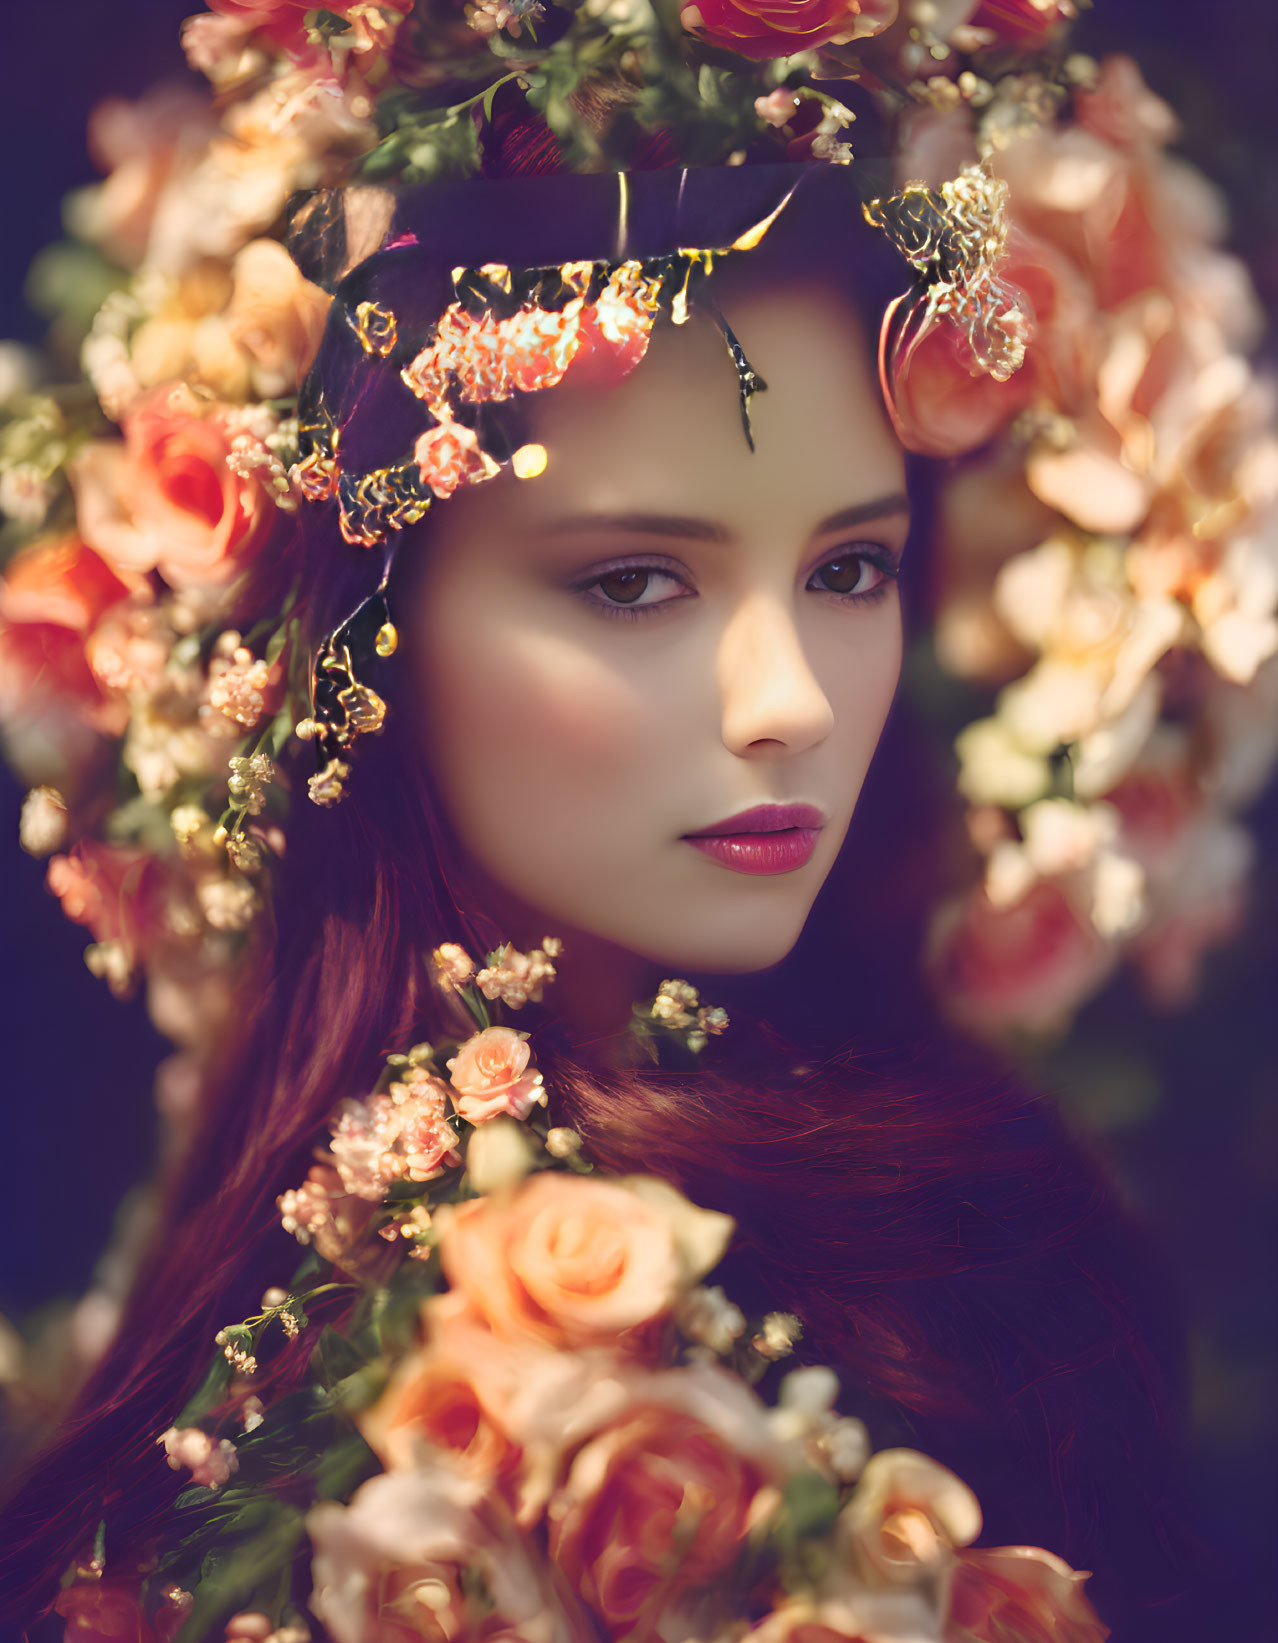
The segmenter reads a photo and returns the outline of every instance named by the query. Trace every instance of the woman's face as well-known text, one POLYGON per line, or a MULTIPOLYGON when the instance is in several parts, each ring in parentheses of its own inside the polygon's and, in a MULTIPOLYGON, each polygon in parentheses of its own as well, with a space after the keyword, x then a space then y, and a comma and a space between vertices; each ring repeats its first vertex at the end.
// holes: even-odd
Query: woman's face
POLYGON ((542 474, 520 481, 511 470, 454 498, 434 516, 409 626, 425 750, 448 818, 471 859, 530 933, 597 937, 674 972, 753 972, 788 954, 840 849, 897 684, 903 639, 895 578, 907 528, 902 451, 887 425, 855 318, 833 294, 807 288, 725 300, 725 315, 767 388, 751 399, 754 452, 743 437, 736 372, 721 333, 707 317, 657 331, 640 366, 618 385, 562 386, 532 401, 532 437, 549 455, 542 474), (810 806, 818 825, 747 837, 733 824, 700 846, 687 838, 760 806, 810 806))

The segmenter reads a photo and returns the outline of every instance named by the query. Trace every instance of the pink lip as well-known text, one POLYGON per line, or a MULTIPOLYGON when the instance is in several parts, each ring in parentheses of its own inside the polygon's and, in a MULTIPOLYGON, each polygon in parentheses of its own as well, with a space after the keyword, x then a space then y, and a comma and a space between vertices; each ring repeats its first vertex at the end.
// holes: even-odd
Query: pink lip
POLYGON ((791 828, 820 829, 826 820, 823 814, 816 806, 805 804, 784 805, 778 804, 767 804, 757 806, 704 828, 682 835, 689 839, 747 834, 772 833, 791 828))
POLYGON ((683 836, 689 843, 713 859, 736 871, 752 875, 773 875, 793 871, 810 861, 825 817, 811 805, 765 805, 756 807, 703 830, 683 836))

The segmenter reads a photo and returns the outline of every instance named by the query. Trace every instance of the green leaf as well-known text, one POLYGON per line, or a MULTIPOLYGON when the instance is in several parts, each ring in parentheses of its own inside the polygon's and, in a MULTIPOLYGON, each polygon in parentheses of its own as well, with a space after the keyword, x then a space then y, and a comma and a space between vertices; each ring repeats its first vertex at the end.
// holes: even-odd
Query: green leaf
POLYGON ((786 1539, 821 1536, 832 1526, 839 1513, 839 1492, 836 1485, 816 1471, 806 1471, 798 1474, 787 1483, 783 1495, 783 1515, 778 1529, 786 1539))
POLYGON ((232 1366, 219 1350, 196 1390, 176 1418, 173 1424, 180 1429, 193 1425, 225 1401, 232 1366))
POLYGON ((194 1600, 173 1643, 199 1643, 218 1634, 226 1619, 245 1607, 256 1590, 270 1577, 291 1566, 305 1533, 303 1510, 280 1501, 259 1501, 264 1511, 254 1514, 248 1523, 242 1514, 231 1534, 206 1555, 193 1589, 194 1600))
POLYGON ((347 1498, 357 1485, 381 1470, 380 1462, 359 1434, 352 1432, 346 1439, 328 1447, 321 1457, 315 1472, 315 1499, 320 1500, 338 1500, 347 1498))
POLYGON ((366 1358, 348 1339, 329 1326, 325 1326, 313 1350, 311 1362, 312 1371, 327 1390, 333 1391, 339 1383, 365 1366, 366 1358))

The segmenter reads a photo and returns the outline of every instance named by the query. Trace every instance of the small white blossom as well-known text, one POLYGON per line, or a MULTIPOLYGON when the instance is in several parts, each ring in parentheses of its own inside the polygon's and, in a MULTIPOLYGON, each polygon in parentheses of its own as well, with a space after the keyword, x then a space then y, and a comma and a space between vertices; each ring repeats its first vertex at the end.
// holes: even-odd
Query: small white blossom
POLYGON ((720 1286, 700 1286, 689 1292, 682 1300, 676 1314, 676 1321, 685 1334, 723 1357, 731 1353, 734 1343, 744 1331, 746 1322, 743 1313, 728 1298, 720 1286))
POLYGON ((760 1333, 754 1337, 751 1344, 761 1356, 775 1361, 791 1353, 795 1344, 802 1335, 802 1324, 795 1315, 781 1312, 771 1312, 764 1317, 760 1333))
POLYGON ((44 857, 61 848, 67 836, 67 806, 60 793, 51 786, 38 786, 27 793, 22 806, 19 827, 20 847, 33 856, 44 857))

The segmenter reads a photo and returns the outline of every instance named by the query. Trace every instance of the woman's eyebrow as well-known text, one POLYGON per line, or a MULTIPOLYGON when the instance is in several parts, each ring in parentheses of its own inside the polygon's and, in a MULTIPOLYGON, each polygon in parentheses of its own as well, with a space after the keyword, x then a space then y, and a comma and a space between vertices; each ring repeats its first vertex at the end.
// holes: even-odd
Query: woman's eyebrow
MULTIPOLYGON (((551 521, 537 529, 534 534, 539 537, 604 532, 608 531, 727 543, 734 534, 722 523, 684 516, 638 512, 577 514, 551 521)), ((856 526, 871 520, 908 512, 908 500, 903 494, 896 493, 850 506, 826 518, 815 527, 813 535, 822 535, 856 526)))

